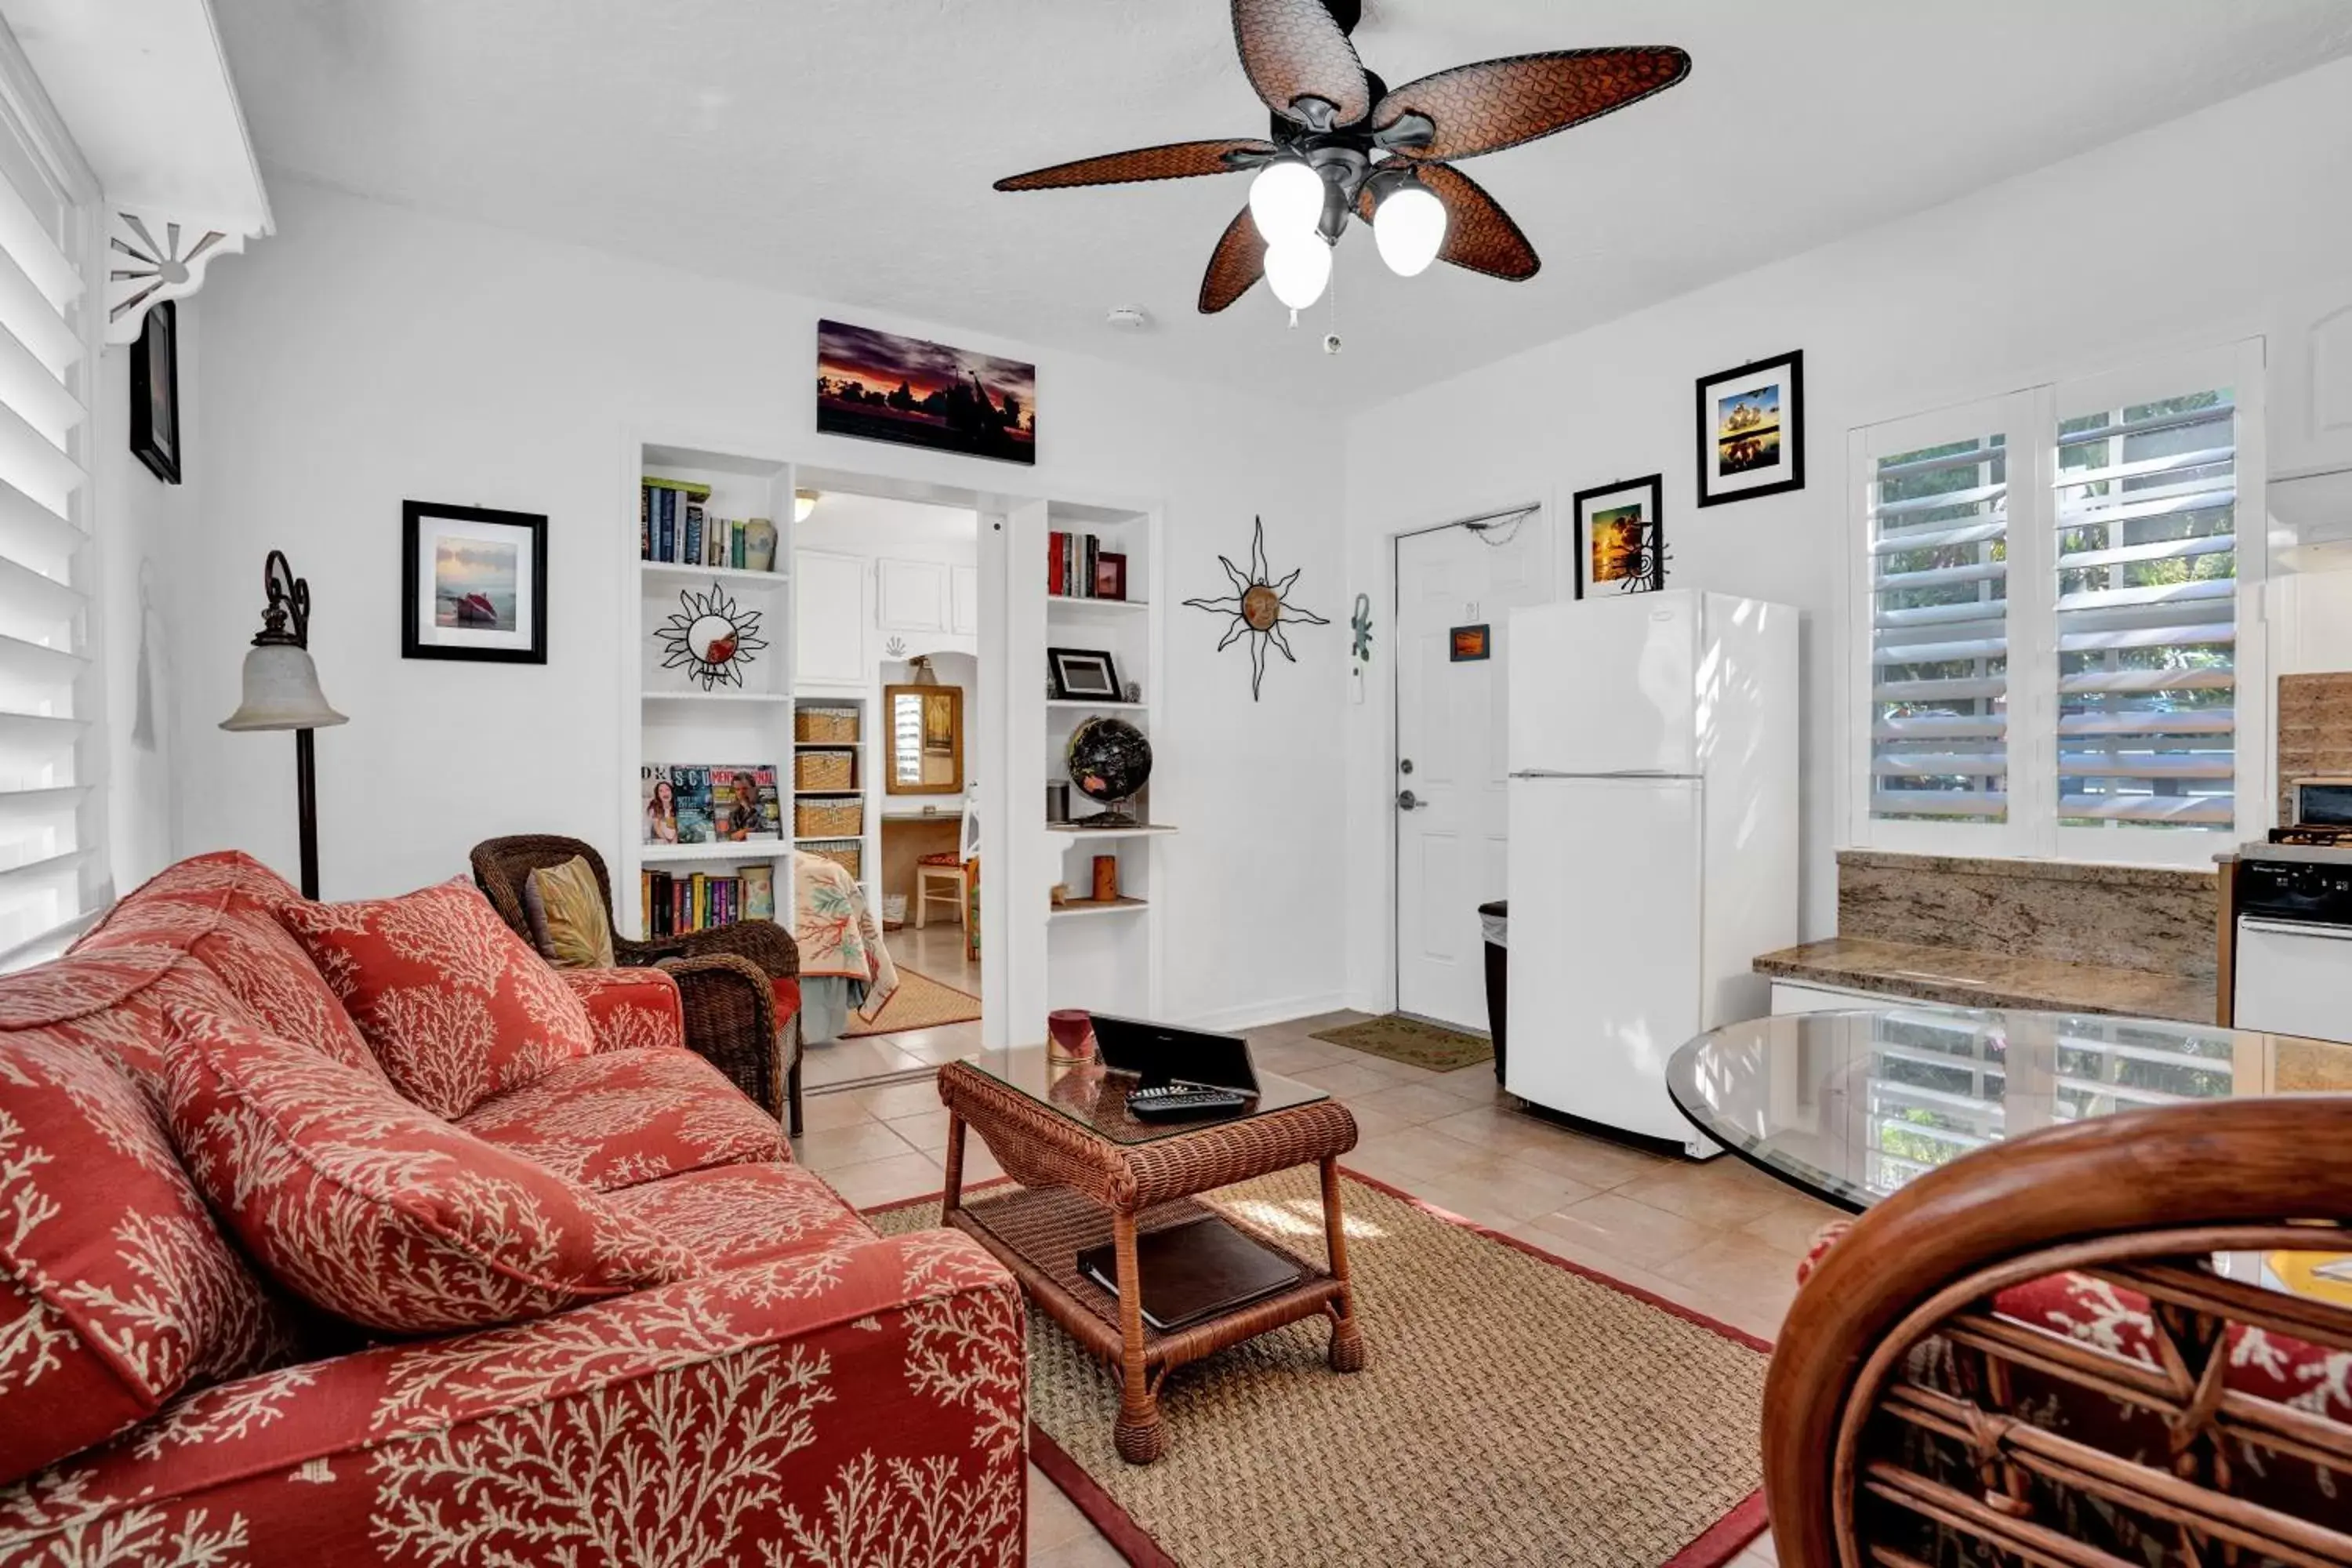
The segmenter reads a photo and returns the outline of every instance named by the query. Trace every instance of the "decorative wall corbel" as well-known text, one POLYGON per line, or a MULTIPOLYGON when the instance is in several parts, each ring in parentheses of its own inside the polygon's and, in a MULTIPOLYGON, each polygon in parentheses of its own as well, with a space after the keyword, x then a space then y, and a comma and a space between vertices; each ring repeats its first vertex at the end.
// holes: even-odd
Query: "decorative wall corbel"
POLYGON ((128 344, 138 339, 147 310, 158 301, 184 298, 198 291, 209 263, 222 255, 241 253, 248 235, 239 230, 173 216, 155 209, 109 209, 107 233, 107 321, 104 340, 110 344, 128 344))

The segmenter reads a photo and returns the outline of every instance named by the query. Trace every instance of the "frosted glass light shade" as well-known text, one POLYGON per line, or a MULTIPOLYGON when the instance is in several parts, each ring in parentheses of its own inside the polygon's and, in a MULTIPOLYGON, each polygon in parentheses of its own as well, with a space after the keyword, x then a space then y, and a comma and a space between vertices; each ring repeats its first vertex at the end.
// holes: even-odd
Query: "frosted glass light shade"
POLYGON ((331 708, 320 687, 313 660, 306 648, 285 643, 255 645, 247 649, 243 668, 243 699, 239 709, 218 726, 225 731, 238 731, 297 730, 329 727, 348 722, 348 717, 331 708))
POLYGON ((1267 164, 1253 180, 1248 203, 1257 231, 1271 245, 1313 234, 1320 223, 1325 203, 1325 183, 1310 165, 1292 158, 1267 164))
POLYGON ((1444 242, 1449 218, 1441 200, 1419 184, 1406 184, 1391 192, 1377 207, 1373 225, 1377 247, 1384 262, 1398 275, 1410 278, 1422 273, 1433 262, 1444 242))
POLYGON ((1267 250, 1263 268, 1271 289, 1282 303, 1294 310, 1307 309, 1321 297, 1329 280, 1333 268, 1332 247, 1312 233, 1275 242, 1267 250))
POLYGON ((794 494, 793 520, 795 523, 805 521, 813 512, 821 498, 818 491, 799 489, 794 494))

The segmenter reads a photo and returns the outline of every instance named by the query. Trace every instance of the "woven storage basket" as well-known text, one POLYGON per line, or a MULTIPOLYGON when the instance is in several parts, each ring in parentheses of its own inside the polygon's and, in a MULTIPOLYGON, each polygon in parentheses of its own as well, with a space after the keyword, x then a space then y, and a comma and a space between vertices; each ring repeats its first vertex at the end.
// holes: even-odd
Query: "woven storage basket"
POLYGON ((860 740, 860 710, 855 708, 803 706, 795 709, 795 739, 803 742, 855 743, 860 740))
POLYGON ((804 790, 848 790, 855 787, 855 752, 851 751, 803 751, 795 755, 795 786, 804 790))
POLYGON ((795 803, 795 836, 802 837, 861 836, 863 830, 863 803, 858 800, 800 800, 795 803))
POLYGON ((862 842, 855 839, 804 843, 799 847, 803 851, 829 860, 842 867, 853 877, 862 877, 862 842))

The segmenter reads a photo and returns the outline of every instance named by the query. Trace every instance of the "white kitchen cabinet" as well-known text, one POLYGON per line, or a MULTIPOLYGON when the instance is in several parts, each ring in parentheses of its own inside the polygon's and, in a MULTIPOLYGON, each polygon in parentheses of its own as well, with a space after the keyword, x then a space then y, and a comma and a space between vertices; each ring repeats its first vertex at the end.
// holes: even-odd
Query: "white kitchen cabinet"
POLYGON ((865 685, 872 673, 866 646, 868 619, 865 597, 865 563, 861 559, 803 549, 794 556, 796 680, 799 684, 865 685))
POLYGON ((958 565, 950 568, 950 630, 957 635, 977 637, 979 630, 979 587, 977 567, 958 565))
POLYGON ((1777 980, 1770 986, 1770 1012, 1775 1016, 1818 1012, 1844 1010, 1901 1005, 1902 998, 1885 994, 1874 994, 1777 980))
POLYGON ((884 631, 940 633, 949 630, 950 622, 949 567, 945 563, 886 557, 877 560, 877 623, 884 631))

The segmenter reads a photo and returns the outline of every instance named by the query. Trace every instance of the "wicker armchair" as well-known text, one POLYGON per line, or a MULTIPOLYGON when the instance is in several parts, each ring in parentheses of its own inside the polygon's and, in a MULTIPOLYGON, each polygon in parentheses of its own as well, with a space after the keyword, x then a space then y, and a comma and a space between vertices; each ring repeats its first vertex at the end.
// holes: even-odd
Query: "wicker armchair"
POLYGON ((1790 1309, 1768 1375, 1763 1440, 1767 1487, 1780 1563, 1807 1568, 1996 1563, 2071 1568, 2352 1562, 2352 1297, 2266 1289, 2257 1269, 2308 1274, 2315 1254, 2352 1254, 2352 1098, 2294 1097, 2185 1105, 2082 1121, 1979 1152, 1919 1179, 1862 1217, 1827 1251, 1790 1309))
MULTIPOLYGON (((615 959, 624 967, 659 967, 675 977, 680 987, 688 1042, 758 1103, 783 1120, 794 1138, 803 1131, 799 1018, 796 1015, 779 1027, 772 981, 798 977, 798 951, 792 935, 772 921, 745 921, 713 930, 639 942, 614 936, 615 959)), ((614 911, 607 866, 593 846, 561 836, 528 835, 496 838, 476 845, 470 858, 477 883, 509 926, 530 940, 522 889, 530 871, 583 857, 592 865, 603 890, 608 921, 614 911)))

